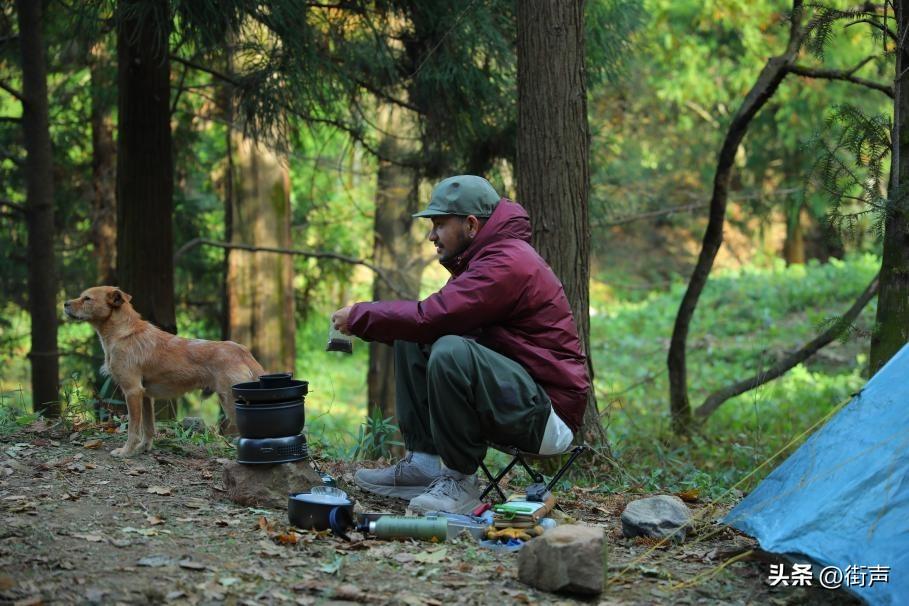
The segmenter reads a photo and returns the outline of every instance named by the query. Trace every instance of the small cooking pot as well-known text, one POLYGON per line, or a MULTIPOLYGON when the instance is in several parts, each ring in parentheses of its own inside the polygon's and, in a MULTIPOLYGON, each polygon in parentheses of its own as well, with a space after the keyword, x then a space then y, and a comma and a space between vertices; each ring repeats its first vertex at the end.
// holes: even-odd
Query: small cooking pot
POLYGON ((336 489, 329 489, 334 492, 319 492, 324 487, 313 487, 315 492, 290 494, 288 505, 288 517, 291 524, 303 529, 322 530, 331 529, 334 534, 346 538, 346 531, 354 526, 353 519, 353 504, 344 492, 336 489))
POLYGON ((281 402, 269 404, 245 405, 238 402, 235 406, 237 427, 241 438, 273 438, 297 435, 302 430, 305 422, 304 402, 301 400, 286 402, 281 402))

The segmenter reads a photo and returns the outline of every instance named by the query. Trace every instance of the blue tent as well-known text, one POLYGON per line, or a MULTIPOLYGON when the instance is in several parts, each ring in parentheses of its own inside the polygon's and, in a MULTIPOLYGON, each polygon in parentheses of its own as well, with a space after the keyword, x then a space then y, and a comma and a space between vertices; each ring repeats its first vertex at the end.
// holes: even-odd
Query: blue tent
MULTIPOLYGON (((783 554, 793 561, 811 561, 815 574, 826 567, 835 567, 853 577, 849 590, 870 604, 909 604, 909 348, 908 344, 886 364, 846 406, 811 437, 726 516, 724 522, 756 538, 765 551, 783 554), (881 582, 882 567, 889 567, 888 581, 881 582), (869 573, 873 570, 878 570, 878 582, 872 583, 869 573)), ((816 576, 810 583, 817 587, 820 581, 816 576)))

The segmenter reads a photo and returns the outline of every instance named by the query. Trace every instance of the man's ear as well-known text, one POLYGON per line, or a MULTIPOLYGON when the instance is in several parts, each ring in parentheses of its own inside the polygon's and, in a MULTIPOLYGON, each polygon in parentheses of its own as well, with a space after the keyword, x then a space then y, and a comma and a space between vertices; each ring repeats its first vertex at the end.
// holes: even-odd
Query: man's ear
POLYGON ((114 289, 108 293, 107 298, 108 303, 113 307, 118 307, 122 306, 124 302, 127 302, 131 300, 131 296, 123 292, 119 289, 114 289))
POLYGON ((465 220, 468 235, 471 238, 475 237, 479 230, 481 226, 480 221, 476 216, 472 215, 468 215, 465 220))

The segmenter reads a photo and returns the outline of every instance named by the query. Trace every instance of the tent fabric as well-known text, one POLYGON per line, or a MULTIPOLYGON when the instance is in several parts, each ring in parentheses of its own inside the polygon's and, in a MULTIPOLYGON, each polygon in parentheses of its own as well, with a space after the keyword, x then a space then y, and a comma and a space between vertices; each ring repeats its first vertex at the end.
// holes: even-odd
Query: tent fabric
MULTIPOLYGON (((864 587, 854 584, 847 589, 872 605, 909 604, 909 348, 908 344, 877 372, 858 395, 776 469, 724 518, 724 522, 756 538, 763 550, 790 556, 794 560, 810 559, 816 572, 827 565, 843 570, 850 566, 889 566, 889 580, 864 587)), ((816 577, 811 586, 819 586, 816 577)))

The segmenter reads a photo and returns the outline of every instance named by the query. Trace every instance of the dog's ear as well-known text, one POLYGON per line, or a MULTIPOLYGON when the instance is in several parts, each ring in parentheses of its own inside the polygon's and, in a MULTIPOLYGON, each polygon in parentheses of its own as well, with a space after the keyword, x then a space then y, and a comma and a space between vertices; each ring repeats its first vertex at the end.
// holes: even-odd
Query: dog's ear
POLYGON ((132 297, 119 289, 114 289, 108 292, 107 299, 108 303, 113 307, 118 307, 122 306, 124 302, 130 301, 132 297))

